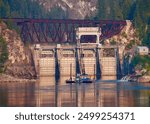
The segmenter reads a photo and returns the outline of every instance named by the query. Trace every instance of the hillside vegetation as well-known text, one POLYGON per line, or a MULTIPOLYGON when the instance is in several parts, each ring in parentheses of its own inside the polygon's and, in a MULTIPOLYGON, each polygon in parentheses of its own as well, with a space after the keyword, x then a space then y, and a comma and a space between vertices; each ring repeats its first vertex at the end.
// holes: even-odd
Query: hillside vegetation
POLYGON ((51 11, 51 12, 46 11, 45 8, 36 1, 34 0, 0 0, 0 18, 59 18, 57 19, 61 18, 65 18, 65 14, 63 10, 61 8, 57 7, 53 8, 51 11))
POLYGON ((36 2, 29 0, 0 0, 0 17, 3 18, 39 18, 46 17, 46 13, 42 7, 36 2))
POLYGON ((143 45, 147 45, 150 49, 150 0, 98 0, 98 11, 96 16, 95 19, 103 19, 120 20, 132 20, 134 25, 137 29, 137 32, 141 40, 143 45))
POLYGON ((6 41, 0 36, 0 72, 1 74, 4 70, 4 63, 7 61, 8 57, 8 53, 6 41))

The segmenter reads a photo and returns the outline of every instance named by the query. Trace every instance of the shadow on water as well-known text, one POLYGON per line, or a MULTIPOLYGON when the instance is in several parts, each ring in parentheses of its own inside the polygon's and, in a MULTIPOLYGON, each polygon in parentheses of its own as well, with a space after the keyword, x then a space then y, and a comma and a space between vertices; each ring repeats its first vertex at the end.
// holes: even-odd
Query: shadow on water
POLYGON ((117 77, 102 77, 102 79, 90 84, 66 84, 64 81, 70 77, 62 77, 58 80, 55 79, 55 77, 40 77, 39 81, 35 83, 13 83, 5 84, 7 83, 0 84, 0 106, 33 106, 60 107, 58 106, 65 107, 91 107, 89 106, 96 107, 116 107, 120 106, 121 107, 125 106, 130 107, 139 106, 146 107, 150 106, 150 84, 145 84, 134 82, 120 82, 114 79, 117 77))
MULTIPOLYGON (((99 58, 100 60, 99 55, 95 55, 97 56, 96 68, 96 72, 97 76, 96 74, 96 79, 99 80, 101 79, 101 70, 100 63, 99 58)), ((98 54, 99 53, 98 48, 96 54, 98 54)))

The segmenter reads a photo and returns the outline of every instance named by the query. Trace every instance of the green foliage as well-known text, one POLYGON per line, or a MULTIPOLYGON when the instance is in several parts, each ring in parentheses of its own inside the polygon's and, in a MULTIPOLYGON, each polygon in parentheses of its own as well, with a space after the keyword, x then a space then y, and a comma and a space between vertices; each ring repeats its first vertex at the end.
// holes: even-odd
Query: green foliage
POLYGON ((150 1, 148 0, 143 0, 145 1, 141 0, 137 0, 136 3, 136 8, 135 15, 133 21, 134 19, 134 23, 138 30, 139 35, 142 41, 142 44, 145 45, 147 45, 150 49, 150 45, 149 41, 150 43, 149 39, 150 41, 149 35, 150 37, 150 23, 149 25, 150 17, 150 3, 149 5, 150 1))
POLYGON ((146 69, 148 73, 149 71, 150 73, 150 56, 146 55, 147 56, 142 56, 138 55, 134 57, 132 61, 132 64, 135 68, 137 65, 141 65, 142 69, 146 69))
MULTIPOLYGON (((143 45, 147 45, 150 49, 150 0, 98 0, 98 12, 96 17, 94 18, 103 19, 120 20, 132 20, 134 24, 137 29, 137 32, 141 40, 143 45)), ((129 44, 129 48, 131 45, 132 44, 129 44)))
POLYGON ((116 45, 118 43, 114 40, 113 40, 111 41, 110 42, 111 45, 116 45))
POLYGON ((132 48, 133 46, 134 44, 135 46, 135 40, 131 40, 129 44, 125 46, 127 47, 126 48, 127 50, 132 48))
POLYGON ((4 70, 4 63, 7 61, 8 57, 7 45, 4 39, 0 36, 0 72, 1 74, 4 70))
POLYGON ((0 0, 0 17, 3 18, 41 18, 46 17, 46 13, 47 14, 45 11, 37 2, 29 0, 14 0, 16 1, 12 0, 0 0))
POLYGON ((112 1, 106 0, 98 0, 98 7, 99 11, 98 12, 98 18, 101 19, 113 19, 114 17, 113 18, 114 12, 114 8, 113 10, 114 5, 112 3, 114 2, 111 0, 112 1))
POLYGON ((116 20, 120 20, 127 19, 130 11, 131 6, 133 2, 132 0, 98 0, 98 10, 97 17, 100 19, 107 19, 116 20))
POLYGON ((0 0, 0 18, 50 18, 63 19, 68 17, 67 13, 64 12, 61 8, 56 6, 57 7, 53 7, 53 10, 52 8, 51 12, 46 11, 43 6, 39 5, 39 2, 34 0, 14 0, 16 1, 12 0, 0 0))

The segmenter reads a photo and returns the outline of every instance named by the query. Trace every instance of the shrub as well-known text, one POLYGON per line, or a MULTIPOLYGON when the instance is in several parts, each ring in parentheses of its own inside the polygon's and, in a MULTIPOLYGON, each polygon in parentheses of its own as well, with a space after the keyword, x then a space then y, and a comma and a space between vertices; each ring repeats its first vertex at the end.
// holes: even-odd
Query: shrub
POLYGON ((8 54, 7 45, 4 39, 0 36, 0 72, 1 74, 4 70, 4 65, 8 58, 8 54))
POLYGON ((140 65, 142 69, 146 69, 146 72, 149 73, 150 71, 150 57, 148 55, 144 56, 143 56, 138 55, 134 57, 132 61, 132 65, 135 67, 138 65, 140 65))

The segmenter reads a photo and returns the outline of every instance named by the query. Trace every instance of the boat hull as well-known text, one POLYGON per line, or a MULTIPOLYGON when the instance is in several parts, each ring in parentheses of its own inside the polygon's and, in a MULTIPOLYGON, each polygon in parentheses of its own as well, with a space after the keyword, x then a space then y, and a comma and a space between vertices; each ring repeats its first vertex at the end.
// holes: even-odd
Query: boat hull
POLYGON ((69 83, 67 84, 72 83, 77 83, 75 81, 71 80, 66 80, 66 83, 69 83))

